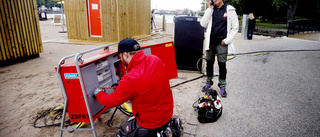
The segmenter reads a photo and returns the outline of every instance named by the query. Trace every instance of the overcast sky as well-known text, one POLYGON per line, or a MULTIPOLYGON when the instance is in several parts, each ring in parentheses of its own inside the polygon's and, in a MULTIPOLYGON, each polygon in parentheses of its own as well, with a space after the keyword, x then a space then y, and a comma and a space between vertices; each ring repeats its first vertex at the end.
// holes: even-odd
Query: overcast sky
POLYGON ((154 9, 172 10, 180 9, 184 9, 188 8, 188 9, 196 11, 201 9, 201 2, 203 2, 203 0, 151 0, 151 8, 154 9))

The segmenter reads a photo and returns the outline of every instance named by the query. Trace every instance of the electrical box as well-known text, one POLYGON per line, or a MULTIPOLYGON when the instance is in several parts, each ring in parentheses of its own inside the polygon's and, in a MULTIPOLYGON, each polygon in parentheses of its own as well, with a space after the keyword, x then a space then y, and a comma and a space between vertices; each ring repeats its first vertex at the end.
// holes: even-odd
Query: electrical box
POLYGON ((176 60, 174 43, 171 41, 172 42, 161 43, 152 45, 144 46, 142 48, 146 55, 150 54, 155 55, 160 58, 165 65, 166 65, 166 69, 168 76, 169 79, 173 79, 178 77, 177 70, 177 65, 176 60))
MULTIPOLYGON (((79 76, 76 66, 74 62, 58 65, 60 72, 58 72, 61 77, 60 84, 64 90, 62 90, 67 97, 65 100, 67 103, 66 109, 68 113, 71 122, 90 122, 90 121, 85 100, 85 97, 88 101, 88 107, 90 107, 91 115, 94 120, 100 116, 104 112, 108 109, 101 104, 95 99, 93 97, 93 93, 96 88, 103 87, 110 87, 114 84, 119 82, 122 76, 126 74, 124 66, 118 57, 112 56, 118 51, 103 51, 87 57, 82 58, 79 62, 80 73, 82 77, 79 76), (80 78, 83 82, 83 86, 81 86, 80 78), (82 87, 85 87, 85 91, 82 91, 82 87), (82 96, 85 92, 86 96, 82 96)), ((174 49, 173 42, 167 42, 153 45, 143 46, 142 49, 146 55, 151 54, 158 56, 166 65, 166 69, 168 74, 169 79, 177 78, 177 68, 175 58, 175 53, 174 49)), ((107 89, 107 93, 109 94, 113 92, 113 89, 107 89)))
MULTIPOLYGON (((79 64, 81 71, 82 77, 84 84, 87 96, 92 113, 93 118, 95 121, 97 115, 104 112, 108 108, 106 108, 95 99, 92 96, 95 89, 101 87, 111 87, 112 84, 117 83, 120 79, 121 74, 119 72, 117 75, 118 70, 120 70, 120 60, 116 57, 111 56, 117 52, 115 51, 104 51, 84 59, 83 58, 83 63, 79 64)), ((61 66, 61 72, 60 72, 64 87, 68 98, 67 111, 69 115, 71 122, 90 122, 80 83, 79 78, 76 67, 74 62, 66 64, 61 66)), ((107 92, 112 93, 112 89, 107 92)))

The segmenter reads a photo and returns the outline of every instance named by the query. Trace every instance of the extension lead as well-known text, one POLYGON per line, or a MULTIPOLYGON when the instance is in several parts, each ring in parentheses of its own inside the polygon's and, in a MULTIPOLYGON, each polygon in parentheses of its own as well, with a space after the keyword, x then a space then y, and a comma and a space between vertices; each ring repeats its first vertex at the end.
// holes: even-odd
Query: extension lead
MULTIPOLYGON (((60 123, 55 123, 53 122, 57 119, 60 119, 62 115, 63 105, 62 105, 60 106, 59 106, 53 109, 42 114, 36 118, 33 124, 33 125, 35 128, 39 128, 55 126, 59 126, 62 124, 60 123), (37 122, 40 118, 44 118, 43 119, 44 126, 36 126, 37 122), (48 116, 52 116, 54 117, 50 120, 52 120, 52 124, 47 124, 48 120, 47 122, 47 117, 50 117, 48 116), (53 116, 54 115, 56 116, 53 116)), ((69 123, 66 125, 63 126, 66 127, 76 124, 77 123, 71 123, 70 120, 66 120, 68 121, 64 121, 64 123, 69 123)))
POLYGON ((320 51, 320 49, 316 49, 310 50, 312 49, 304 50, 306 49, 303 49, 299 50, 274 50, 260 51, 250 52, 242 53, 232 54, 236 56, 239 55, 245 55, 250 54, 263 53, 278 52, 295 52, 310 51, 320 51))
MULTIPOLYGON (((272 52, 294 52, 311 51, 320 51, 320 49, 308 50, 303 49, 301 50, 275 50, 259 51, 251 52, 241 53, 233 54, 229 54, 227 58, 228 61, 233 59, 237 56, 247 55, 250 56, 254 56, 270 54, 272 52)), ((182 82, 174 85, 169 88, 173 88, 186 83, 196 80, 205 76, 207 76, 203 73, 202 73, 198 67, 199 62, 203 59, 205 60, 205 58, 201 58, 197 61, 196 66, 198 70, 202 75, 198 77, 188 80, 182 82)), ((214 76, 219 76, 215 74, 214 76)))
MULTIPOLYGON (((59 126, 62 124, 60 123, 54 123, 55 120, 60 120, 60 119, 62 116, 62 112, 64 108, 64 105, 61 105, 41 114, 40 116, 36 117, 35 121, 34 121, 33 125, 35 128, 39 128, 55 126, 59 126), (39 119, 43 119, 44 126, 37 126, 37 123, 39 119), (52 122, 52 124, 47 124, 48 120, 46 119, 50 117, 54 117, 51 119, 50 119, 52 122)), ((130 117, 134 116, 133 115, 131 107, 126 103, 123 103, 124 108, 120 106, 116 107, 108 123, 110 127, 114 127, 112 124, 112 120, 117 109, 118 109, 124 114, 130 117)), ((76 127, 76 128, 80 128, 86 123, 84 122, 76 123, 72 123, 70 120, 70 119, 63 122, 68 124, 63 126, 66 127, 77 124, 76 127)), ((99 87, 102 89, 116 89, 118 83, 114 83, 111 87, 99 87)), ((111 111, 111 109, 110 108, 103 112, 103 114, 107 113, 111 111)), ((71 133, 75 131, 74 129, 73 131, 69 131, 69 133, 71 133)), ((121 128, 119 127, 115 127, 116 128, 121 128)))
MULTIPOLYGON (((60 123, 54 123, 54 120, 58 118, 58 117, 62 115, 61 113, 63 109, 63 106, 59 106, 49 111, 42 114, 36 118, 33 124, 34 127, 37 128, 47 127, 54 126, 59 126, 62 124, 60 123), (45 123, 48 121, 46 119, 47 116, 54 115, 52 114, 56 114, 57 115, 53 117, 52 124, 49 125, 45 123), (36 126, 37 121, 41 118, 44 118, 44 126, 36 126)), ((244 53, 240 53, 228 55, 228 60, 232 60, 233 59, 237 56, 239 56, 253 54, 249 56, 265 55, 270 53, 271 52, 292 52, 311 51, 320 51, 320 49, 316 49, 314 50, 278 50, 260 51, 250 52, 244 53)), ((205 58, 201 58, 197 61, 196 66, 198 70, 202 75, 198 77, 188 80, 182 82, 174 85, 169 88, 173 88, 186 83, 196 80, 205 76, 207 76, 203 73, 202 73, 198 67, 199 62, 205 58)), ((120 106, 115 109, 118 109, 123 113, 128 116, 132 116, 132 113, 126 111, 126 109, 120 106)), ((70 120, 68 120, 64 122, 70 124, 66 125, 63 126, 67 127, 75 124, 79 124, 76 126, 80 128, 85 123, 71 123, 70 120)), ((112 127, 113 127, 111 124, 112 119, 115 113, 115 110, 113 114, 112 113, 112 117, 109 121, 109 126, 112 127)), ((106 89, 110 89, 110 87, 106 87, 106 89)), ((106 113, 110 111, 110 109, 106 112, 104 113, 106 113)), ((217 76, 216 74, 213 76, 217 76)), ((113 84, 112 87, 114 86, 113 84)), ((118 128, 120 127, 115 127, 118 128)))

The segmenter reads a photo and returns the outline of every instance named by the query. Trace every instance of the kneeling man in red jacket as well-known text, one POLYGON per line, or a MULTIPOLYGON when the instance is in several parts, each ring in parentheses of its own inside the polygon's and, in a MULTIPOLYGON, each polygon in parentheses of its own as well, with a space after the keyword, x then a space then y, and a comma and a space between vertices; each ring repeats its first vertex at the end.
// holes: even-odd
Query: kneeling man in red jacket
POLYGON ((173 113, 173 106, 174 108, 172 92, 170 88, 169 79, 166 72, 165 68, 165 64, 156 56, 152 55, 145 55, 144 51, 142 51, 137 41, 133 39, 127 38, 120 41, 118 48, 118 52, 116 53, 120 58, 122 62, 126 67, 128 73, 123 76, 120 81, 116 89, 113 93, 109 94, 103 92, 95 91, 96 98, 100 103, 109 108, 118 106, 129 100, 132 104, 132 110, 136 121, 139 127, 135 132, 135 136, 146 136, 150 137, 157 136, 157 132, 163 129, 172 117, 173 113))

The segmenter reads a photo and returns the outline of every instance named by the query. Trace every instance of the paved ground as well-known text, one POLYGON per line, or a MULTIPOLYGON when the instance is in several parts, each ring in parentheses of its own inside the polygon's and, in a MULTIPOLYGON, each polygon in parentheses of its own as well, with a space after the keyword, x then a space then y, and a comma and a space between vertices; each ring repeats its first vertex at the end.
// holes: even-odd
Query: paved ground
MULTIPOLYGON (((223 108, 223 113, 220 119, 216 123, 201 124, 196 121, 197 113, 191 111, 186 123, 186 136, 206 137, 219 136, 314 136, 320 136, 320 91, 319 93, 320 85, 320 42, 287 38, 273 38, 268 39, 248 41, 242 40, 236 40, 236 47, 237 53, 242 53, 256 51, 285 51, 283 52, 267 52, 270 54, 251 56, 249 55, 237 56, 232 60, 228 61, 227 66, 228 70, 227 83, 228 98, 222 98, 223 108), (307 51, 299 51, 301 50, 309 50, 307 51)), ((201 91, 201 86, 197 86, 197 91, 201 91)), ((199 83, 204 84, 205 78, 199 83)), ((203 93, 197 92, 198 96, 203 93)), ((218 89, 215 83, 214 88, 218 89)), ((217 78, 213 81, 217 83, 217 78)))

